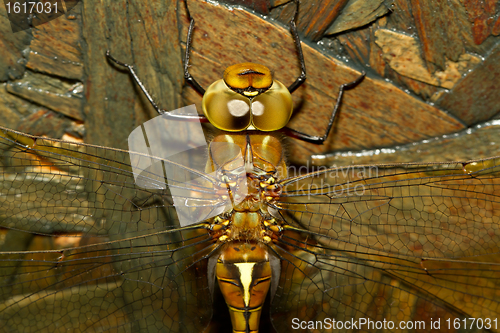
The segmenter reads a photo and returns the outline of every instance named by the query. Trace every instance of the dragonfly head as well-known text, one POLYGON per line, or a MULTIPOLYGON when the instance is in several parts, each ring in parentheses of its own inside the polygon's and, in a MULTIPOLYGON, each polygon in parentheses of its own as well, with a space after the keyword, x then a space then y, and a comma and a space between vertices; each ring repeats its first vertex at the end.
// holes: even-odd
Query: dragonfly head
POLYGON ((243 63, 228 67, 224 73, 224 78, 215 82, 208 88, 203 97, 202 106, 204 114, 213 125, 222 130, 234 132, 246 130, 275 131, 286 126, 292 114, 293 106, 291 95, 287 88, 280 82, 273 79, 270 70, 263 65, 251 63, 243 63))
POLYGON ((223 78, 228 88, 246 97, 252 98, 270 89, 273 83, 272 75, 269 69, 265 66, 259 64, 249 63, 242 63, 230 66, 225 70, 223 78))

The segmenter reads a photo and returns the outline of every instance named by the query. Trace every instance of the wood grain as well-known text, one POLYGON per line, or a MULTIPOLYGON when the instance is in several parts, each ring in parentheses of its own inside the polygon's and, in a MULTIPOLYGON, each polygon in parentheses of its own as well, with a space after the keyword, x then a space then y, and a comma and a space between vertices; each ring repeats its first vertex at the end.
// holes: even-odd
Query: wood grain
POLYGON ((498 89, 500 70, 500 43, 483 62, 464 78, 450 91, 444 94, 437 102, 439 106, 455 115, 469 125, 490 119, 500 112, 500 99, 498 89))
MULTIPOLYGON (((359 86, 346 92, 340 112, 332 133, 324 145, 319 146, 292 139, 287 140, 290 162, 305 165, 312 154, 332 153, 317 163, 344 165, 355 163, 416 162, 481 158, 499 154, 500 133, 497 121, 481 122, 500 117, 500 100, 497 86, 500 69, 500 22, 490 0, 480 1, 453 0, 438 2, 427 0, 376 0, 324 1, 302 0, 299 24, 308 76, 306 83, 294 95, 295 114, 289 126, 310 134, 321 134, 325 129, 341 84, 353 81, 364 70, 368 75, 359 86), (381 30, 394 31, 389 44, 394 45, 402 35, 413 38, 417 52, 410 53, 404 63, 405 71, 397 70, 391 59, 391 48, 386 53, 375 41, 381 30), (463 56, 474 56, 481 62, 458 72, 451 87, 408 75, 418 69, 427 78, 434 78, 437 71, 447 71, 450 61, 455 62, 463 56), (362 8, 363 13, 352 8, 362 8)), ((188 24, 183 1, 85 0, 74 7, 70 13, 48 23, 14 34, 4 13, 0 11, 0 124, 34 134, 59 138, 71 135, 90 143, 127 149, 127 136, 135 127, 155 116, 155 112, 126 71, 108 62, 104 54, 107 49, 119 60, 133 64, 138 74, 162 109, 171 110, 192 103, 200 104, 202 98, 190 87, 184 86, 182 60, 188 24)), ((211 1, 189 0, 189 8, 196 21, 190 70, 204 88, 221 77, 226 66, 245 61, 257 62, 270 67, 276 79, 289 86, 300 73, 296 50, 287 25, 295 6, 287 0, 242 0, 238 2, 268 16, 211 1)), ((25 244, 31 242, 20 237, 15 241, 25 244)))
POLYGON ((474 43, 479 45, 483 43, 488 37, 492 32, 492 28, 494 25, 494 17, 496 14, 496 5, 497 1, 493 0, 473 1, 469 0, 465 0, 464 5, 467 10, 469 19, 473 23, 472 27, 472 31, 474 39, 474 43))
POLYGON ((83 79, 83 65, 82 61, 83 57, 81 46, 81 27, 77 19, 65 18, 58 19, 36 26, 33 30, 33 40, 30 45, 30 50, 26 67, 36 72, 41 72, 65 78, 79 80, 83 79))
POLYGON ((6 15, 2 9, 2 15, 0 15, 0 31, 5 33, 0 34, 0 82, 4 82, 10 79, 11 80, 21 78, 24 73, 25 67, 25 62, 18 60, 23 60, 22 51, 30 44, 31 36, 30 32, 26 31, 22 31, 17 33, 12 33, 10 23, 6 15))
MULTIPOLYGON (((352 151, 396 146, 462 130, 467 125, 487 120, 499 110, 499 102, 494 96, 494 74, 499 70, 494 51, 499 40, 494 34, 499 19, 491 19, 491 34, 479 45, 474 41, 473 18, 491 12, 490 3, 475 7, 457 0, 451 0, 434 8, 428 0, 419 0, 421 13, 414 10, 417 3, 405 0, 383 1, 378 0, 322 1, 320 8, 315 1, 301 0, 298 26, 307 37, 302 39, 308 74, 307 83, 294 94, 295 111, 290 127, 312 134, 322 133, 334 105, 340 85, 352 81, 363 69, 369 74, 360 86, 346 93, 334 130, 326 143, 320 147, 289 139, 290 161, 306 163, 309 155, 337 151, 352 151), (486 57, 485 64, 459 71, 452 86, 437 85, 431 80, 423 80, 396 69, 388 56, 375 41, 379 29, 393 30, 396 37, 390 42, 397 43, 400 34, 413 34, 416 47, 424 51, 421 59, 414 52, 404 64, 408 70, 415 70, 422 58, 425 65, 417 68, 425 77, 434 78, 436 69, 449 70, 449 62, 465 56, 486 57), (392 9, 384 15, 383 7, 392 9)), ((126 72, 107 61, 104 53, 108 48, 117 59, 134 65, 137 72, 162 109, 172 110, 189 103, 200 103, 201 97, 189 87, 183 87, 182 59, 188 21, 184 13, 184 2, 163 2, 113 1, 99 3, 89 0, 76 6, 69 14, 25 32, 1 34, 0 39, 2 57, 0 63, 1 82, 8 82, 0 96, 3 102, 1 120, 9 126, 16 127, 31 116, 56 113, 57 119, 66 117, 64 132, 74 132, 75 125, 86 129, 80 132, 87 142, 126 148, 126 139, 133 127, 157 115, 126 72), (26 72, 47 75, 65 83, 56 85, 67 90, 54 90, 50 80, 41 80, 36 84, 26 72), (23 54, 26 45, 30 45, 30 52, 23 54), (29 86, 36 88, 38 92, 29 91, 29 86)), ((261 62, 272 70, 276 78, 288 85, 294 81, 299 72, 296 50, 286 25, 294 10, 293 1, 231 1, 264 13, 267 7, 270 15, 285 24, 262 17, 258 14, 210 2, 189 0, 188 4, 196 20, 191 71, 205 88, 220 77, 226 66, 245 61, 261 62)), ((5 17, 0 17, 2 30, 8 31, 10 27, 5 17)))
POLYGON ((82 10, 83 36, 87 46, 84 59, 86 74, 86 104, 84 110, 87 132, 87 141, 127 149, 126 140, 131 131, 137 126, 155 115, 155 112, 131 80, 129 74, 116 66, 110 65, 105 56, 106 50, 110 50, 113 56, 121 61, 133 64, 142 80, 161 107, 168 110, 177 109, 180 105, 179 95, 182 83, 182 68, 179 48, 175 2, 143 1, 106 1, 97 6, 92 2, 84 2, 82 10))

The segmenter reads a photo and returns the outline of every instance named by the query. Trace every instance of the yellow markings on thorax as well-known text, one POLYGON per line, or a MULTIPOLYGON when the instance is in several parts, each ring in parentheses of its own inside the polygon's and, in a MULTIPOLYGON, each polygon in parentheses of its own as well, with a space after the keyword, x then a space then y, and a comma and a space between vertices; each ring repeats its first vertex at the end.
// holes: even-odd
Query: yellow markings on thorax
POLYGON ((274 145, 275 147, 275 142, 273 142, 273 140, 277 140, 273 137, 268 135, 267 137, 266 135, 262 141, 262 145, 267 146, 274 145))
POLYGON ((243 300, 244 298, 244 304, 248 307, 250 303, 250 289, 253 279, 252 277, 253 269, 256 263, 255 262, 251 262, 249 263, 236 263, 234 264, 238 269, 240 273, 240 280, 243 287, 244 295, 243 300))
POLYGON ((223 135, 224 138, 226 142, 234 143, 234 141, 233 136, 225 134, 226 135, 223 135))

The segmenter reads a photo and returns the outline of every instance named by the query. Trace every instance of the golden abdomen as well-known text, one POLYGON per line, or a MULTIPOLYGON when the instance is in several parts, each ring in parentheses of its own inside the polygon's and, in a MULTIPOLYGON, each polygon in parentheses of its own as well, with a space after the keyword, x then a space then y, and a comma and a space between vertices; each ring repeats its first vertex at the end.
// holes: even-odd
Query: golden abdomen
POLYGON ((234 332, 258 332, 258 328, 263 305, 271 284, 271 268, 266 247, 256 242, 232 242, 227 244, 222 251, 217 263, 216 272, 218 283, 229 309, 234 332))

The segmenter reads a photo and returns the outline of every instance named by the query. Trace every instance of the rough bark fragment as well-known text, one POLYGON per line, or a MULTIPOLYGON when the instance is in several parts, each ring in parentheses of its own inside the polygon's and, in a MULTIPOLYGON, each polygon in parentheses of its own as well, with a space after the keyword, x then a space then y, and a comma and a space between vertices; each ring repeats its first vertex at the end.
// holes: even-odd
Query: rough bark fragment
POLYGON ((423 56, 430 71, 435 71, 436 67, 443 70, 444 64, 444 57, 440 50, 434 42, 434 38, 441 40, 439 35, 441 32, 436 33, 432 30, 435 30, 434 23, 435 18, 433 12, 430 8, 427 0, 415 0, 410 2, 412 6, 411 8, 422 47, 423 56))
POLYGON ((387 77, 390 77, 394 85, 400 87, 406 91, 410 91, 426 101, 430 100, 430 98, 434 96, 439 89, 438 87, 416 80, 410 78, 402 75, 388 67, 386 73, 387 77))
POLYGON ((372 69, 381 77, 385 77, 386 75, 386 68, 387 64, 384 60, 383 57, 383 53, 381 49, 377 47, 374 41, 374 39, 373 38, 370 42, 370 47, 369 64, 372 69))
POLYGON ((269 13, 269 9, 274 5, 271 0, 224 0, 221 2, 224 2, 231 5, 239 5, 247 7, 260 13, 266 15, 269 13))
POLYGON ((0 84, 0 113, 2 120, 11 119, 6 122, 0 122, 3 126, 11 128, 17 128, 18 121, 28 116, 32 113, 36 111, 39 107, 32 104, 24 99, 18 97, 7 92, 7 83, 0 84))
POLYGON ((340 42, 344 47, 351 58, 362 66, 366 65, 369 61, 369 50, 370 44, 365 42, 370 39, 371 31, 367 29, 365 30, 361 30, 348 32, 337 37, 340 42))
POLYGON ((486 39, 492 32, 492 28, 494 24, 494 20, 496 0, 484 0, 480 1, 472 0, 464 0, 464 4, 467 10, 469 16, 469 20, 473 23, 472 27, 472 31, 474 38, 474 42, 478 45, 482 44, 486 39))
POLYGON ((33 29, 33 39, 30 46, 30 52, 27 67, 33 70, 71 79, 77 79, 81 80, 83 76, 83 69, 81 48, 79 44, 81 35, 80 26, 77 20, 70 20, 65 15, 59 18, 38 26, 33 29))
MULTIPOLYGON (((426 100, 435 94, 438 88, 402 75, 389 66, 385 59, 384 60, 385 55, 381 48, 376 44, 378 39, 374 36, 376 32, 387 27, 394 29, 394 25, 397 24, 398 20, 391 20, 391 16, 378 20, 376 23, 370 26, 370 48, 369 63, 370 67, 376 71, 380 76, 390 80, 395 85, 406 89, 426 100)), ((412 22, 413 20, 408 12, 407 22, 412 22)), ((398 1, 398 6, 406 3, 407 2, 398 1)), ((402 8, 399 6, 396 11, 401 12, 402 8)))
POLYGON ((11 93, 21 97, 38 105, 42 105, 55 111, 66 115, 74 119, 83 120, 82 109, 82 98, 81 91, 83 88, 81 83, 75 84, 66 80, 61 80, 60 78, 39 73, 35 73, 31 71, 27 70, 23 78, 7 84, 6 89, 11 93))
POLYGON ((461 54, 465 52, 463 41, 463 29, 468 28, 459 25, 461 12, 458 7, 447 1, 416 0, 411 2, 411 9, 421 44, 424 59, 430 71, 443 70, 445 67, 446 58, 456 62, 461 54))
POLYGON ((455 86, 453 90, 445 94, 437 101, 437 105, 450 112, 469 125, 488 120, 500 111, 500 100, 498 92, 498 79, 500 76, 500 43, 484 62, 476 67, 474 71, 470 73, 455 86))
MULTIPOLYGON (((416 33, 415 27, 415 23, 412 14, 411 9, 411 5, 408 0, 394 0, 392 7, 392 12, 388 15, 383 18, 387 20, 387 27, 394 29, 398 31, 405 32, 409 34, 413 34, 416 33)), ((379 23, 380 19, 376 22, 379 23)))
POLYGON ((496 36, 500 35, 500 15, 499 15, 496 20, 494 24, 493 23, 492 31, 492 35, 496 36))
POLYGON ((77 120, 84 120, 81 113, 82 105, 82 100, 68 94, 59 94, 48 91, 42 89, 38 89, 23 83, 7 84, 7 91, 11 93, 43 106, 77 120))
POLYGON ((10 128, 17 128, 22 116, 17 109, 20 105, 25 111, 28 107, 27 102, 20 99, 8 93, 5 88, 5 84, 0 84, 0 125, 10 128))
MULTIPOLYGON (((317 1, 301 1, 300 3, 297 24, 298 30, 304 34, 309 39, 315 41, 320 40, 323 36, 325 32, 341 13, 343 9, 349 0, 321 0, 317 1)), ((283 7, 279 7, 279 11, 275 12, 273 16, 277 17, 280 22, 288 23, 295 12, 295 3, 292 1, 283 7)))
POLYGON ((28 133, 35 135, 45 135, 54 138, 61 138, 71 124, 69 118, 60 116, 54 112, 42 109, 28 116, 19 127, 18 129, 23 132, 28 133))
POLYGON ((84 72, 82 63, 77 63, 56 59, 39 54, 35 53, 31 49, 29 56, 29 60, 27 64, 27 67, 35 71, 47 73, 48 74, 75 80, 82 80, 83 74, 84 72))
POLYGON ((491 38, 487 39, 480 45, 476 44, 474 40, 472 22, 470 21, 468 12, 462 0, 448 0, 449 6, 453 8, 454 16, 445 23, 453 24, 458 27, 459 33, 456 38, 458 42, 464 45, 466 52, 478 53, 479 54, 485 56, 491 49, 495 45, 497 41, 491 38))
POLYGON ((110 65, 105 56, 105 51, 109 49, 115 58, 134 65, 137 72, 161 108, 171 110, 178 108, 180 103, 179 97, 182 83, 182 69, 178 36, 176 2, 142 1, 105 1, 98 6, 85 1, 83 8, 83 35, 88 47, 85 51, 86 87, 87 104, 85 108, 87 133, 87 141, 123 148, 127 146, 126 140, 131 131, 140 124, 157 114, 127 74, 120 66, 110 65))
POLYGON ((359 0, 351 0, 344 8, 339 16, 335 19, 330 27, 326 30, 325 35, 334 34, 344 31, 357 28, 366 25, 380 17, 386 14, 390 11, 390 5, 384 0, 373 1, 359 0))
POLYGON ((291 0, 272 0, 272 7, 279 6, 288 2, 293 1, 291 0))
POLYGON ((315 3, 313 2, 307 2, 305 6, 301 6, 299 10, 299 28, 304 34, 308 38, 314 41, 321 39, 328 28, 336 19, 341 13, 348 0, 321 0, 315 3))
POLYGON ((462 39, 463 29, 468 27, 464 27, 459 24, 463 9, 463 8, 455 5, 447 1, 440 1, 435 3, 438 5, 437 11, 441 13, 437 15, 437 19, 443 38, 443 48, 445 57, 452 61, 457 62, 462 54, 466 51, 462 39))
POLYGON ((21 78, 25 70, 25 61, 22 52, 30 43, 31 37, 31 31, 21 31, 16 33, 12 33, 10 24, 7 16, 0 15, 0 60, 0 82, 3 82, 9 79, 14 79, 21 78))
POLYGON ((384 58, 393 69, 402 75, 433 85, 451 89, 461 77, 476 65, 481 62, 481 59, 475 56, 467 54, 461 55, 456 63, 446 59, 444 70, 430 73, 425 66, 423 59, 421 59, 417 40, 412 37, 385 29, 380 29, 375 32, 376 43, 382 50, 384 58))

